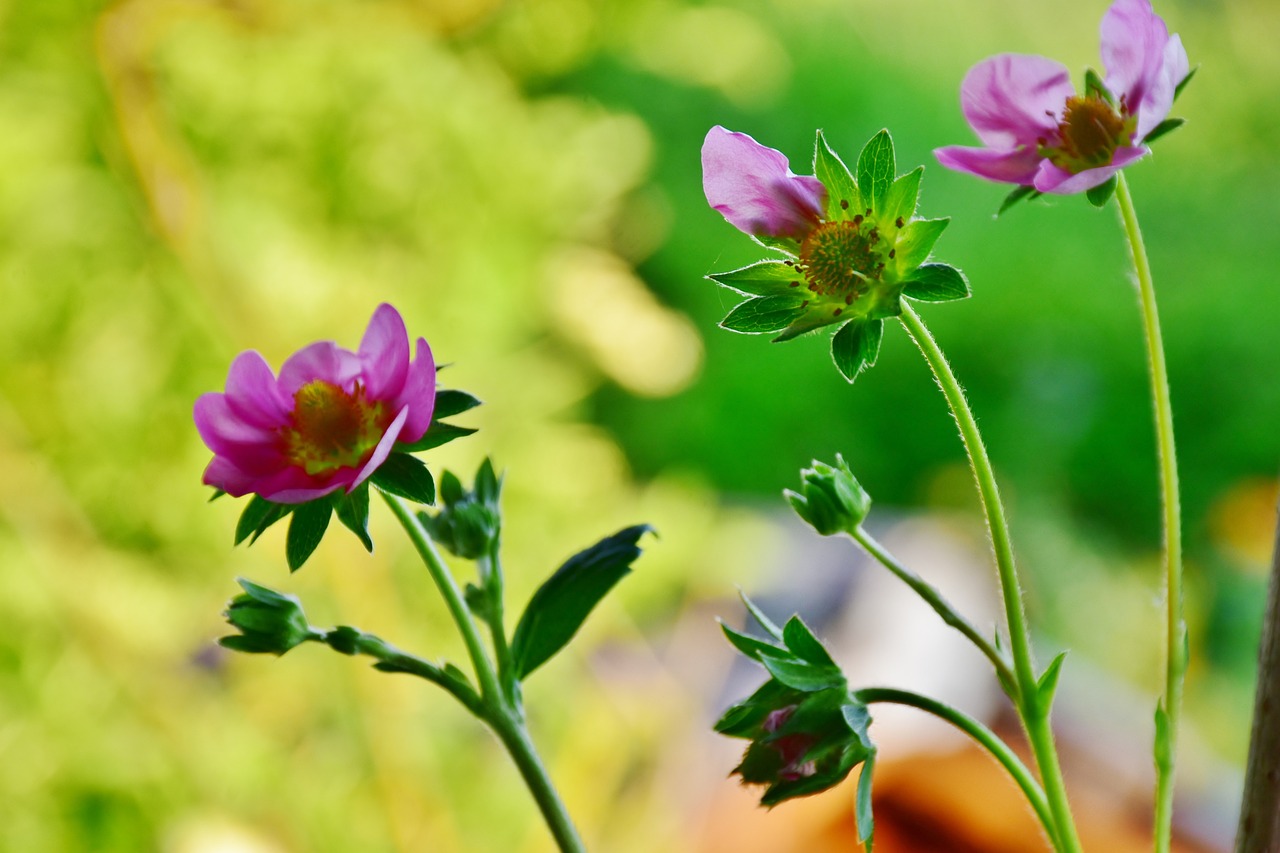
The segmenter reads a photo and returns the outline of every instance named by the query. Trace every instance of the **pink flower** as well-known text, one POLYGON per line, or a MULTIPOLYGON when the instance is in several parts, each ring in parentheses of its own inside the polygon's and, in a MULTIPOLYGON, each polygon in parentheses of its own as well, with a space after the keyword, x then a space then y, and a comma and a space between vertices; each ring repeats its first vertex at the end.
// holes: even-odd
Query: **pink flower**
POLYGON ((752 236, 803 239, 823 218, 828 191, 816 177, 792 174, 787 158, 781 152, 761 145, 748 135, 716 126, 708 132, 701 152, 704 190, 708 203, 738 229, 752 236))
POLYGON ((962 107, 967 120, 986 147, 947 146, 934 151, 940 164, 990 180, 1029 186, 1042 193, 1073 194, 1102 185, 1118 171, 1146 155, 1150 149, 1142 142, 1169 114, 1178 84, 1188 76, 1188 58, 1178 35, 1169 35, 1165 22, 1153 11, 1149 0, 1115 0, 1101 21, 1101 54, 1106 69, 1105 92, 1090 90, 1082 95, 1074 93, 1065 65, 1039 56, 1004 54, 984 60, 967 73, 961 89, 962 107))
POLYGON ((377 307, 356 353, 328 341, 314 343, 287 359, 277 378, 257 351, 244 352, 231 363, 225 393, 208 392, 195 401, 194 420, 202 439, 215 456, 204 472, 203 482, 236 497, 253 493, 275 503, 305 503, 343 488, 350 492, 370 477, 387 458, 397 442, 411 443, 421 438, 431 423, 436 393, 436 368, 426 340, 418 338, 416 358, 411 362, 407 330, 399 313, 389 303, 377 307))

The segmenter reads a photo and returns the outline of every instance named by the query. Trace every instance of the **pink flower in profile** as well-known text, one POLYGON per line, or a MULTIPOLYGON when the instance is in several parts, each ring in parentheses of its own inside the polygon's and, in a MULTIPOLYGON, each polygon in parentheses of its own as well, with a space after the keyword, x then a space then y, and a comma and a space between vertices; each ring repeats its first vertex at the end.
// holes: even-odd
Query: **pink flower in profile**
POLYGON ((411 362, 407 329, 398 311, 387 303, 376 309, 356 353, 328 341, 311 344, 286 360, 277 378, 257 351, 245 351, 231 363, 225 393, 208 392, 195 401, 194 420, 202 439, 215 456, 204 472, 203 482, 236 497, 254 493, 272 502, 294 504, 309 502, 343 488, 350 492, 370 477, 387 458, 397 442, 413 443, 422 437, 431 423, 436 395, 436 368, 426 340, 418 338, 416 358, 411 362))
POLYGON ((947 146, 934 151, 941 165, 990 180, 1029 186, 1042 193, 1075 194, 1102 185, 1121 169, 1150 153, 1143 141, 1168 117, 1178 85, 1188 76, 1188 58, 1178 35, 1169 35, 1165 22, 1153 11, 1150 0, 1115 0, 1101 21, 1101 55, 1106 69, 1105 92, 1090 89, 1084 94, 1075 94, 1065 65, 1039 56, 1004 54, 984 60, 967 73, 960 92, 964 116, 986 147, 947 146))
POLYGON ((701 151, 704 190, 708 203, 738 229, 752 236, 802 240, 823 218, 827 199, 827 190, 817 178, 792 174, 787 158, 779 151, 763 146, 746 134, 715 126, 707 134, 701 151))

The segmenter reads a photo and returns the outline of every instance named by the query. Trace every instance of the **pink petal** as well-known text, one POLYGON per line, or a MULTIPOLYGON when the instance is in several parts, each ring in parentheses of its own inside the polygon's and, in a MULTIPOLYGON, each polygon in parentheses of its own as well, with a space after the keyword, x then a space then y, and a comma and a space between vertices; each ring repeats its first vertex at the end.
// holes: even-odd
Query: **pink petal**
POLYGON ((248 473, 239 468, 235 464, 225 457, 215 455, 206 468, 202 479, 203 483, 220 489, 233 497, 240 497, 255 492, 254 486, 261 478, 248 473))
POLYGON ((409 407, 402 408, 397 416, 389 426, 370 457, 358 474, 346 487, 349 493, 369 477, 385 462, 402 431, 409 414, 409 407))
POLYGON ((1083 192, 1104 183, 1115 173, 1146 155, 1150 150, 1143 147, 1125 147, 1116 150, 1111 163, 1105 166, 1086 170, 1073 174, 1062 169, 1048 160, 1044 161, 1034 181, 1035 188, 1040 192, 1064 195, 1083 192))
POLYGON ((232 408, 224 394, 210 391, 197 399, 194 408, 194 420, 198 431, 206 446, 218 456, 226 457, 238 467, 249 472, 257 472, 278 468, 281 462, 277 436, 274 432, 262 429, 241 419, 232 408))
POLYGON ((1010 149, 1024 145, 1035 146, 1038 140, 1056 138, 1058 122, 1067 98, 1074 93, 1067 68, 1060 63, 1043 57, 1017 54, 1001 54, 980 62, 968 72, 961 86, 962 109, 967 120, 981 140, 991 148, 1010 149))
POLYGON ((1159 71, 1148 90, 1139 108, 1135 139, 1141 140, 1166 118, 1172 108, 1176 88, 1189 73, 1189 61, 1179 36, 1175 34, 1166 43, 1163 60, 1159 71))
POLYGON ((253 491, 268 500, 278 503, 296 504, 311 501, 329 494, 344 486, 354 475, 354 469, 343 468, 324 478, 308 476, 301 468, 289 467, 269 477, 260 479, 255 482, 253 491))
POLYGON ((813 176, 798 176, 791 172, 787 158, 779 151, 761 145, 749 136, 716 126, 707 133, 701 152, 704 190, 708 203, 738 229, 754 236, 790 237, 801 240, 823 215, 827 194, 826 188, 813 176))
POLYGON ((933 151, 940 164, 953 170, 967 173, 992 181, 1030 185, 1037 171, 1042 158, 1035 148, 1026 148, 1010 151, 959 146, 947 146, 933 151))
POLYGON ((393 399, 402 391, 409 366, 409 347, 407 331, 402 317, 392 305, 383 303, 375 311, 361 342, 358 353, 363 366, 363 376, 366 390, 370 400, 393 399))
POLYGON ((402 391, 393 404, 396 408, 408 408, 409 414, 399 440, 406 442, 414 442, 421 438, 429 428, 434 411, 437 373, 432 352, 425 339, 419 338, 417 342, 417 356, 410 368, 402 391))
POLYGON ((352 382, 361 375, 361 360, 356 354, 339 347, 333 341, 322 341, 310 345, 291 356, 282 367, 278 383, 281 392, 291 399, 298 389, 313 381, 320 380, 349 391, 352 382))
POLYGON ((1137 137, 1141 138, 1167 116, 1172 103, 1173 89, 1186 73, 1186 57, 1179 38, 1175 47, 1170 47, 1171 40, 1165 21, 1153 12, 1150 0, 1116 0, 1104 15, 1100 26, 1101 54, 1107 72, 1105 84, 1118 97, 1123 96, 1130 112, 1139 114, 1140 122, 1137 137))
POLYGON ((236 357, 230 368, 226 385, 226 399, 232 411, 247 423, 268 430, 273 430, 288 423, 293 402, 280 392, 275 376, 261 355, 255 351, 247 351, 236 357))

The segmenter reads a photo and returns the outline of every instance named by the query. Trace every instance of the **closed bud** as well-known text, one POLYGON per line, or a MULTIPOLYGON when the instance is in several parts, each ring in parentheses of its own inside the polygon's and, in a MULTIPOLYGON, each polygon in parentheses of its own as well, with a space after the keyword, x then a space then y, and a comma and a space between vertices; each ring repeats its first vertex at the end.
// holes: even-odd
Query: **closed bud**
POLYGON ((784 494, 799 516, 823 536, 845 532, 852 533, 859 527, 869 513, 872 500, 856 480, 842 457, 837 454, 835 467, 816 461, 802 471, 800 492, 786 490, 784 494))
POLYGON ((277 592, 243 579, 237 580, 245 592, 231 601, 225 613, 228 623, 239 630, 240 634, 220 638, 219 643, 226 648, 249 653, 268 653, 281 655, 303 642, 322 637, 321 633, 312 628, 307 621, 300 602, 296 596, 277 592))
POLYGON ((501 523, 499 503, 501 479, 495 475, 490 461, 486 458, 478 471, 473 490, 466 490, 454 474, 447 471, 442 475, 440 493, 442 508, 434 517, 423 512, 421 519, 434 540, 456 557, 475 560, 485 555, 495 546, 500 533, 501 523))

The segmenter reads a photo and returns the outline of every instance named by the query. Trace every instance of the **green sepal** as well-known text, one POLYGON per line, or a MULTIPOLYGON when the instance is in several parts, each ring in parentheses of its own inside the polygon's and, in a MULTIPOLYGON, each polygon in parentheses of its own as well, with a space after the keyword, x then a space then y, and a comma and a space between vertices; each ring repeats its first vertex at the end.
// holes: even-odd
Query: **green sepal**
POLYGON ((1118 182, 1117 176, 1113 175, 1101 184, 1091 188, 1086 191, 1086 199, 1095 207, 1100 208, 1106 205, 1114 193, 1118 182))
POLYGON ((409 443, 397 443, 395 447, 396 452, 403 453, 415 453, 435 448, 452 441, 473 434, 479 430, 473 428, 461 427, 438 420, 433 420, 425 434, 417 441, 409 443))
POLYGON ((481 401, 469 393, 458 390, 449 389, 437 391, 434 408, 432 414, 433 420, 446 418, 463 413, 481 405, 481 401))
POLYGON ((905 275, 925 261, 931 252, 935 243, 950 222, 948 217, 938 219, 916 219, 908 222, 900 232, 896 244, 896 262, 900 271, 905 275))
POLYGON ((218 638, 219 645, 232 650, 246 653, 282 655, 294 647, 309 640, 319 639, 322 635, 308 624, 299 599, 293 595, 278 592, 238 577, 237 582, 244 592, 230 601, 224 615, 229 623, 242 633, 218 638))
POLYGON ((1191 68, 1185 77, 1176 85, 1173 99, 1174 103, 1180 96, 1187 85, 1197 73, 1200 65, 1191 68))
POLYGON ((368 532, 369 508, 369 490, 367 480, 351 493, 341 494, 334 502, 335 511, 341 523, 359 539, 368 552, 373 552, 373 543, 368 532))
POLYGON ((224 496, 227 494, 225 491, 219 488, 215 488, 211 496, 209 497, 208 502, 211 503, 224 496))
POLYGON ((783 642, 784 638, 782 630, 744 593, 740 591, 740 597, 749 613, 761 627, 767 633, 779 642, 783 642))
POLYGON ((787 648, 795 655, 806 662, 819 667, 838 669, 837 665, 820 642, 798 615, 793 615, 783 627, 783 638, 787 648))
POLYGON ((1051 708, 1058 685, 1062 666, 1068 652, 1064 651, 1057 655, 1041 675, 1037 682, 1036 689, 1037 699, 1040 709, 1046 713, 1051 708))
POLYGON ((771 678, 745 700, 729 708, 713 726, 714 731, 732 737, 752 738, 754 734, 753 730, 758 728, 771 711, 802 699, 803 695, 771 678))
POLYGON ((889 133, 886 128, 873 136, 863 149, 857 162, 857 183, 862 193, 864 207, 870 207, 877 215, 885 210, 885 201, 895 177, 896 167, 893 144, 889 133))
POLYGON ((440 498, 447 506, 464 501, 466 497, 466 491, 459 478, 447 469, 441 474, 440 489, 440 498))
POLYGON ((996 214, 997 217, 1003 214, 1017 203, 1023 200, 1032 200, 1043 195, 1032 186, 1018 186, 1008 194, 1002 202, 996 214))
POLYGON ((722 286, 746 295, 759 296, 774 296, 796 291, 803 279, 802 274, 787 262, 776 260, 764 260, 743 268, 724 273, 712 273, 707 278, 722 286))
POLYGON ((370 477, 372 484, 381 490, 426 505, 435 505, 435 482, 430 472, 422 461, 406 453, 392 452, 370 477))
POLYGON ((850 171, 843 161, 827 144, 823 132, 819 130, 816 137, 814 160, 814 175, 828 191, 826 220, 831 221, 846 221, 863 212, 864 207, 858 184, 850 171))
POLYGON ((949 265, 940 263, 929 263, 919 266, 904 283, 903 296, 921 301, 942 302, 968 298, 971 294, 967 280, 961 271, 949 265))
POLYGON ((286 558, 290 571, 294 572, 301 568, 321 542, 328 526, 333 509, 332 501, 327 497, 297 505, 293 510, 286 540, 286 558))
POLYGON ((896 222, 897 219, 910 220, 916 209, 920 184, 925 167, 921 166, 914 170, 895 179, 887 194, 885 201, 885 208, 880 218, 882 222, 896 222))
POLYGON ((485 590, 473 583, 467 582, 464 591, 464 598, 468 607, 474 615, 487 623, 492 613, 490 596, 485 590))
POLYGON ((764 248, 784 253, 793 257, 797 256, 799 252, 800 246, 796 240, 786 237, 777 237, 766 235, 749 235, 756 242, 764 248))
POLYGON ((803 315, 790 324, 775 337, 771 339, 771 343, 779 343, 789 341, 806 334, 828 326, 841 320, 833 317, 827 312, 812 312, 806 311, 803 315))
POLYGON ((482 502, 495 505, 499 500, 503 478, 497 475, 490 458, 486 456, 482 461, 475 478, 474 489, 476 497, 482 502))
POLYGON ((883 322, 879 320, 854 320, 841 327, 832 338, 831 353, 837 367, 848 382, 852 383, 862 371, 874 365, 881 345, 883 322))
POLYGON ((754 297, 736 306, 719 324, 723 329, 747 334, 758 334, 778 331, 784 328, 804 314, 804 297, 799 294, 784 294, 786 295, 754 297))
POLYGON ((1142 140, 1143 144, 1150 145, 1151 143, 1185 124, 1186 119, 1174 117, 1165 119, 1149 132, 1146 137, 1142 140))
POLYGON ((293 511, 297 505, 271 502, 255 494, 243 510, 236 527, 234 544, 238 545, 248 537, 251 546, 263 532, 293 511))
POLYGON ((872 804, 872 787, 876 750, 872 749, 864 761, 857 784, 855 799, 855 815, 859 840, 864 846, 865 853, 872 853, 874 838, 874 820, 872 804))
POLYGON ((787 650, 774 644, 768 642, 737 631, 720 621, 721 629, 731 644, 747 657, 759 661, 761 654, 769 654, 774 656, 785 655, 787 650))
POLYGON ((1115 102, 1114 96, 1106 86, 1101 77, 1091 67, 1085 71, 1084 88, 1086 96, 1095 96, 1114 106, 1115 102))
POLYGON ((761 652, 758 660, 775 679, 787 686, 802 692, 814 692, 841 686, 844 682, 843 673, 833 664, 829 666, 818 666, 799 659, 773 656, 761 652))
POLYGON ((533 595, 520 618, 512 638, 511 651, 517 679, 523 679, 562 649, 579 629, 591 611, 619 580, 631 571, 631 565, 642 553, 637 544, 639 537, 653 528, 643 524, 626 528, 569 558, 533 595))

